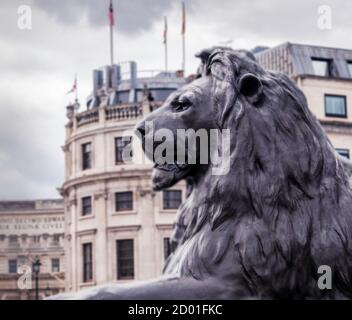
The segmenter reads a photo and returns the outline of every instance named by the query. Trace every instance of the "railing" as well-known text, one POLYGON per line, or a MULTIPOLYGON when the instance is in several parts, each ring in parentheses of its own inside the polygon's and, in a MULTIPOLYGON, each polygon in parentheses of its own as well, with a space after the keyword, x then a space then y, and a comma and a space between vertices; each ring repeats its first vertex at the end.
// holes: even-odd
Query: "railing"
MULTIPOLYGON (((167 78, 177 78, 180 71, 174 70, 167 71, 160 69, 147 69, 143 70, 138 70, 137 73, 137 79, 144 78, 152 78, 157 76, 161 76, 167 78)), ((120 72, 121 78, 123 80, 130 80, 131 71, 126 71, 124 72, 120 72)))
POLYGON ((137 76, 138 74, 138 78, 150 78, 158 76, 158 75, 167 78, 176 78, 177 72, 178 71, 167 71, 159 69, 150 69, 148 70, 142 70, 138 71, 137 76))
POLYGON ((77 127, 92 123, 100 121, 99 120, 99 110, 97 109, 92 109, 78 114, 76 115, 77 127))
POLYGON ((106 120, 126 120, 135 119, 142 115, 142 105, 140 104, 129 104, 127 105, 119 105, 108 107, 105 108, 105 114, 106 120))
POLYGON ((76 121, 70 123, 76 128, 83 126, 93 123, 98 123, 101 121, 123 121, 137 119, 143 115, 153 111, 161 106, 162 102, 155 101, 151 102, 146 102, 146 106, 142 103, 134 103, 126 104, 111 106, 103 108, 96 108, 83 112, 75 114, 75 120, 76 121), (102 119, 99 118, 102 117, 102 119))

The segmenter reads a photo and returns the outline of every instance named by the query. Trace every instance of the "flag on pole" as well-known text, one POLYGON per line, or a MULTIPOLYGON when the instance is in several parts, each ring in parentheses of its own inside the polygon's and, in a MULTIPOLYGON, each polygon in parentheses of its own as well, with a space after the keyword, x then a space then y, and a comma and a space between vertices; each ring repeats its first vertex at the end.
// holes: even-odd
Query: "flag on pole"
POLYGON ((75 77, 74 82, 72 88, 65 94, 67 94, 77 91, 77 75, 75 75, 75 77))
POLYGON ((108 12, 109 22, 110 26, 114 26, 114 13, 112 0, 110 0, 110 3, 108 12))
POLYGON ((185 4, 186 3, 182 2, 182 25, 181 34, 184 35, 186 30, 186 15, 185 4))
POLYGON ((168 27, 167 22, 167 18, 165 15, 164 20, 164 28, 163 39, 163 43, 166 44, 167 42, 167 37, 168 27))

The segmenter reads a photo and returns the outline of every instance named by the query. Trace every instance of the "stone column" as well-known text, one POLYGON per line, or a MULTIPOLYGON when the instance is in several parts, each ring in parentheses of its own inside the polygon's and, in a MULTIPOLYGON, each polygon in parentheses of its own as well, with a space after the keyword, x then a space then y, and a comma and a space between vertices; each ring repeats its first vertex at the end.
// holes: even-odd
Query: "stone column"
POLYGON ((95 241, 95 272, 95 276, 96 284, 99 285, 108 282, 108 267, 107 258, 108 252, 107 235, 107 200, 108 196, 106 191, 94 194, 94 211, 97 230, 95 241))
POLYGON ((139 274, 136 274, 136 279, 139 280, 150 279, 156 277, 158 273, 156 252, 157 238, 155 225, 154 204, 155 198, 155 194, 152 190, 144 189, 139 189, 137 195, 140 199, 137 199, 139 208, 139 212, 141 219, 141 228, 139 232, 140 236, 139 237, 139 255, 138 261, 139 265, 138 268, 139 274))
POLYGON ((106 118, 105 111, 105 107, 101 106, 99 108, 99 125, 100 125, 104 126, 105 124, 105 119, 106 121, 105 116, 106 118))
POLYGON ((65 270, 66 274, 65 278, 66 288, 69 291, 74 291, 78 290, 79 286, 80 279, 77 278, 79 273, 77 269, 78 264, 77 259, 81 258, 77 251, 77 241, 75 232, 77 227, 77 205, 76 192, 72 190, 73 194, 70 199, 68 199, 67 211, 65 214, 66 219, 65 223, 66 227, 66 248, 65 252, 66 266, 65 270))

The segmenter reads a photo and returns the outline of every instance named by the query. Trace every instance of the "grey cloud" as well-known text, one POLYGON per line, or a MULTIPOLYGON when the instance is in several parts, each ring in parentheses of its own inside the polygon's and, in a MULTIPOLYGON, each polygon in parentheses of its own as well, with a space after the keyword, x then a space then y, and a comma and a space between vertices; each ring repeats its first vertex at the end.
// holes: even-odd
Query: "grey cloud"
POLYGON ((1 97, 0 102, 1 107, 0 112, 0 170, 1 174, 0 183, 0 199, 11 199, 19 196, 30 198, 50 196, 59 196, 55 188, 62 184, 63 176, 63 157, 60 147, 60 142, 55 133, 49 131, 52 127, 63 126, 58 123, 54 123, 47 117, 45 113, 30 107, 27 102, 26 108, 23 108, 23 104, 13 100, 1 97))
MULTIPOLYGON (((17 6, 24 3, 20 0, 2 0, 0 14, 0 50, 1 54, 0 111, 0 199, 58 196, 55 188, 63 182, 63 155, 60 148, 64 139, 64 106, 69 97, 61 98, 71 85, 73 74, 78 71, 80 97, 82 105, 91 88, 91 70, 108 62, 108 45, 107 30, 96 30, 107 25, 107 14, 108 0, 29 0, 25 2, 32 6, 33 18, 33 31, 20 31, 17 27, 17 6), (44 87, 39 96, 23 98, 21 89, 36 92, 38 87, 44 87), (82 24, 75 27, 83 16, 88 17, 89 27, 82 24)), ((242 38, 248 46, 273 44, 285 41, 300 42, 341 47, 352 47, 348 37, 351 33, 350 13, 352 9, 352 1, 314 0, 297 0, 293 2, 273 0, 186 0, 187 10, 187 68, 192 72, 199 63, 193 56, 196 51, 227 38, 234 38, 233 46, 238 47, 238 39, 242 38), (333 30, 321 31, 316 27, 317 9, 320 4, 331 4, 333 19, 333 30)), ((118 57, 137 60, 139 66, 156 67, 163 64, 161 30, 149 31, 155 21, 161 23, 165 14, 170 14, 169 28, 179 28, 180 0, 115 0, 116 29, 132 36, 124 38, 118 53, 118 57)), ((179 33, 169 40, 169 65, 179 65, 179 33)))
POLYGON ((316 0, 307 1, 305 0, 287 1, 271 0, 253 0, 249 2, 244 0, 227 0, 221 1, 221 5, 217 2, 213 0, 194 0, 193 4, 197 7, 197 14, 193 17, 198 21, 196 23, 205 25, 210 24, 214 26, 214 31, 217 30, 218 34, 225 34, 225 37, 242 38, 265 41, 268 40, 280 42, 286 41, 299 42, 306 42, 314 44, 320 43, 324 45, 333 46, 352 46, 346 42, 346 38, 351 31, 350 14, 352 10, 352 1, 347 1, 325 0, 326 1, 316 0), (321 30, 317 27, 318 13, 318 7, 322 5, 330 5, 332 12, 332 30, 321 30))
MULTIPOLYGON (((131 34, 149 29, 156 20, 162 20, 164 13, 172 7, 176 0, 114 0, 115 23, 116 27, 122 32, 131 34)), ((87 15, 88 21, 91 25, 98 26, 107 25, 108 21, 107 16, 109 1, 95 0, 62 0, 58 1, 38 0, 33 0, 34 6, 43 10, 49 15, 54 17, 58 21, 64 24, 75 24, 83 15, 87 15)))

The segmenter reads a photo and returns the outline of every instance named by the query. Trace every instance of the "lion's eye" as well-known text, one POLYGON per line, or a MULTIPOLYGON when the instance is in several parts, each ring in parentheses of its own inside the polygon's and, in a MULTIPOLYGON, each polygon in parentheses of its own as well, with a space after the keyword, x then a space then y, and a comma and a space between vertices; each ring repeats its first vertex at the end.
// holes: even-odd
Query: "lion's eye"
POLYGON ((190 101, 186 100, 188 101, 176 101, 176 103, 174 105, 174 111, 177 112, 181 112, 187 110, 191 105, 190 101))

